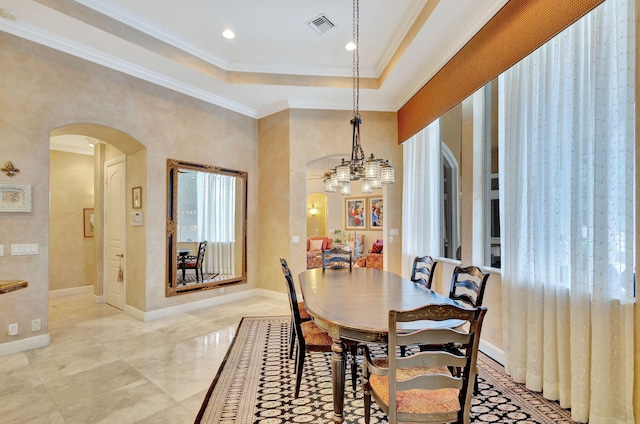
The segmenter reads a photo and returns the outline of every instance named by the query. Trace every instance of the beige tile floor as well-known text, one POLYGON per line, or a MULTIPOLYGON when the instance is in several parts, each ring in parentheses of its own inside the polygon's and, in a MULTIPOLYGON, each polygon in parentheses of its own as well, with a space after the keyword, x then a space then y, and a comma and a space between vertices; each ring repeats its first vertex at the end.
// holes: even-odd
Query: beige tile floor
POLYGON ((112 307, 93 303, 91 295, 76 295, 50 299, 49 330, 52 342, 49 346, 0 358, 0 423, 5 424, 64 424, 193 423, 206 393, 229 347, 241 318, 247 316, 286 315, 290 313, 287 302, 261 297, 256 297, 203 309, 145 323, 129 316, 112 307))

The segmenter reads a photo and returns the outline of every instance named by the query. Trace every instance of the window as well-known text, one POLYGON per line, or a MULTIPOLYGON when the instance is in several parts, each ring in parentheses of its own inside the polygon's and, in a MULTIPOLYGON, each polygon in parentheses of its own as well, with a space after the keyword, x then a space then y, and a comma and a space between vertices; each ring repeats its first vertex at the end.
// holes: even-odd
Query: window
POLYGON ((483 137, 484 153, 483 163, 484 167, 484 226, 484 265, 494 268, 501 268, 500 226, 499 203, 500 196, 498 170, 498 134, 497 130, 498 112, 498 100, 497 91, 498 83, 497 79, 488 83, 484 88, 484 105, 483 109, 484 131, 483 137))

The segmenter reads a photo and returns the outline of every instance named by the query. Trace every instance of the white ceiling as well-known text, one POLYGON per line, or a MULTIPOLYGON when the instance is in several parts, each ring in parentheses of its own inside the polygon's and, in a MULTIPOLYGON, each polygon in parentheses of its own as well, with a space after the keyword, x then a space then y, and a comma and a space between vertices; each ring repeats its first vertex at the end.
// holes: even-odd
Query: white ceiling
MULTIPOLYGON (((259 118, 287 108, 308 108, 352 110, 352 55, 343 48, 352 36, 352 3, 345 0, 0 0, 0 30, 36 42, 255 118, 259 118), (306 22, 324 13, 336 26, 323 34, 315 33, 306 22), (220 34, 229 27, 237 34, 234 40, 224 39, 220 34)), ((376 78, 381 82, 379 88, 360 88, 360 110, 396 111, 423 85, 505 4, 506 0, 365 0, 360 3, 360 78, 376 78), (433 9, 425 23, 409 31, 420 11, 433 9)))

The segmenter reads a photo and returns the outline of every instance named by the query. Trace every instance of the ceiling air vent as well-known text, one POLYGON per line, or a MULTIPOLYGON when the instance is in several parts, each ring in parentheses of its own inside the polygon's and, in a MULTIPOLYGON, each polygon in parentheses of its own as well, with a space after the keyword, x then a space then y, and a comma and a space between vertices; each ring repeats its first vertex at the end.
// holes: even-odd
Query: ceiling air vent
POLYGON ((335 26, 329 18, 326 15, 322 14, 306 22, 306 24, 319 34, 322 34, 335 26))

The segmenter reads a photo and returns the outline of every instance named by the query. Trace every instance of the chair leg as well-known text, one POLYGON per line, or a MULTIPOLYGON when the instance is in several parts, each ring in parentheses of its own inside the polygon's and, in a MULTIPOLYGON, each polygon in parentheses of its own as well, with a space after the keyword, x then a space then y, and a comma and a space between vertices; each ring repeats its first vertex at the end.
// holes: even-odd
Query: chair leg
POLYGON ((293 357, 294 345, 296 341, 295 329, 294 325, 293 318, 292 318, 290 326, 289 345, 289 359, 292 359, 293 357))
POLYGON ((305 355, 305 350, 298 346, 298 352, 296 364, 296 382, 294 398, 298 399, 300 389, 303 371, 305 355))
POLYGON ((371 396, 369 384, 367 379, 367 381, 363 383, 364 393, 363 399, 364 403, 364 418, 365 424, 369 424, 370 422, 370 414, 371 400, 371 396))
POLYGON ((354 398, 356 396, 357 384, 357 347, 358 346, 354 345, 350 347, 350 351, 352 359, 351 366, 351 370, 352 384, 354 398))
POLYGON ((476 395, 479 393, 478 378, 478 373, 476 372, 474 385, 474 389, 473 394, 476 395))

